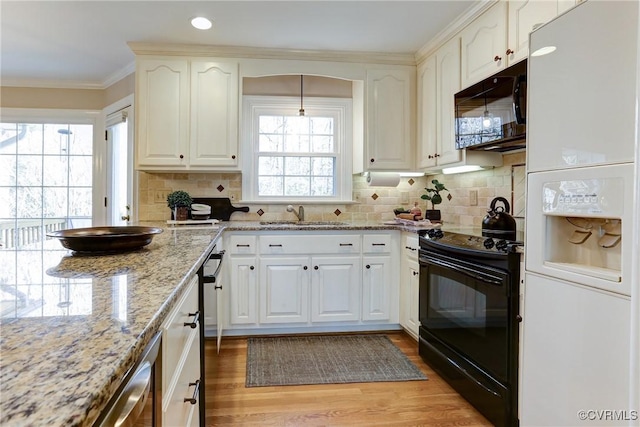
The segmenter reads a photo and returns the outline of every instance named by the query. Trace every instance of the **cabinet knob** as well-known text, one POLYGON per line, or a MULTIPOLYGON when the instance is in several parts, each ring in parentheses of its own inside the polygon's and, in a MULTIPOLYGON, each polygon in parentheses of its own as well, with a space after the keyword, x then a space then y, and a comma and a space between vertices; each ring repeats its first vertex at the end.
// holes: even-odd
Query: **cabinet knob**
POLYGON ((308 268, 308 266, 303 266, 303 270, 307 270, 308 268))
POLYGON ((370 269, 371 267, 371 266, 367 264, 365 267, 367 268, 365 269, 370 269))
POLYGON ((231 157, 232 159, 236 159, 236 155, 232 155, 231 157))
POLYGON ((436 158, 440 157, 440 155, 436 153, 434 156, 434 158, 436 158))
POLYGON ((255 267, 253 266, 248 267, 251 269, 249 270, 254 270, 255 267))
POLYGON ((180 154, 179 157, 181 159, 185 158, 184 157, 184 155, 180 154))
POLYGON ((372 163, 376 162, 375 161, 375 159, 371 158, 370 161, 372 163))
POLYGON ((428 155, 428 159, 432 159, 435 157, 432 155, 428 155))
POLYGON ((317 266, 318 265, 314 266, 314 270, 318 270, 320 268, 317 266))
POLYGON ((509 49, 506 50, 506 55, 510 55, 516 53, 513 50, 509 49))
POLYGON ((522 322, 523 319, 521 315, 517 315, 516 318, 517 322, 522 322))
POLYGON ((503 59, 499 56, 497 54, 494 58, 494 62, 497 62, 502 60, 503 59))
POLYGON ((412 274, 415 276, 419 275, 419 272, 415 271, 412 271, 412 274))

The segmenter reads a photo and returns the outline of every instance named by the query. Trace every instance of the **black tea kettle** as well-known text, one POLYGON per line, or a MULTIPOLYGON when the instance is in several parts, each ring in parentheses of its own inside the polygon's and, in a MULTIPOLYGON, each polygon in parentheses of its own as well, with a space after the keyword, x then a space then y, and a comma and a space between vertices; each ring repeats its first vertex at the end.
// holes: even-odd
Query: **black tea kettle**
POLYGON ((516 240, 516 220, 509 214, 510 210, 510 206, 507 200, 503 197, 497 197, 492 200, 487 214, 484 218, 482 224, 482 236, 514 241, 516 240), (496 206, 496 202, 502 202, 504 206, 496 206))

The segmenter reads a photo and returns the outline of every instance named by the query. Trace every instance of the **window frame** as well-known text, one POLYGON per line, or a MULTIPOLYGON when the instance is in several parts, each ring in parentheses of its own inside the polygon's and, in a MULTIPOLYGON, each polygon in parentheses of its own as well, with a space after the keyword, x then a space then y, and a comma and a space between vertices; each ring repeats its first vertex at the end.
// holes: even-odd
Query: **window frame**
POLYGON ((243 202, 251 203, 262 202, 290 204, 291 203, 311 203, 315 204, 352 202, 352 178, 353 103, 351 98, 330 98, 306 97, 302 100, 306 116, 329 116, 334 117, 335 141, 335 150, 331 153, 326 153, 329 158, 335 156, 336 160, 333 196, 258 196, 258 145, 259 119, 260 115, 286 115, 293 116, 298 115, 301 99, 296 97, 262 96, 246 95, 243 100, 242 165, 242 173, 243 202))

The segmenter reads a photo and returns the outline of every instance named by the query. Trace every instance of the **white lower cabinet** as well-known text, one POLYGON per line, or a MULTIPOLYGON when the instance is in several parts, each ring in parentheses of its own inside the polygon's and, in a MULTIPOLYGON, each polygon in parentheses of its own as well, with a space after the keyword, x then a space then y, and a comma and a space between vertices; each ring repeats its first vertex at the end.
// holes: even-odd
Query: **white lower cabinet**
POLYGON ((282 257, 267 257, 261 258, 259 279, 260 323, 307 323, 309 319, 309 270, 310 259, 306 256, 295 257, 284 256, 282 257))
POLYGON ((365 256, 363 259, 364 268, 363 275, 363 308, 362 319, 366 321, 375 320, 389 320, 391 317, 391 290, 392 286, 391 265, 391 256, 365 256))
POLYGON ((361 277, 361 256, 353 256, 335 257, 329 256, 317 256, 312 258, 313 269, 311 283, 311 322, 358 321, 360 317, 361 293, 360 289, 361 277))
POLYGON ((258 321, 257 316, 258 284, 257 280, 258 276, 257 261, 257 256, 249 256, 235 257, 231 256, 229 262, 230 277, 228 283, 230 325, 255 325, 258 321))
POLYGON ((418 253, 419 247, 418 236, 414 233, 404 232, 402 238, 401 280, 400 283, 400 322, 404 329, 415 338, 418 339, 419 327, 419 268, 418 253))
POLYGON ((374 330, 377 325, 391 325, 398 329, 399 232, 392 230, 373 233, 365 231, 269 231, 254 233, 234 232, 225 237, 228 246, 226 301, 228 316, 225 334, 286 332, 287 328, 309 328, 314 331, 374 330))
POLYGON ((162 424, 167 427, 182 426, 194 426, 199 424, 199 397, 196 392, 201 379, 200 366, 200 326, 198 308, 198 277, 194 276, 174 309, 170 312, 162 326, 162 424))

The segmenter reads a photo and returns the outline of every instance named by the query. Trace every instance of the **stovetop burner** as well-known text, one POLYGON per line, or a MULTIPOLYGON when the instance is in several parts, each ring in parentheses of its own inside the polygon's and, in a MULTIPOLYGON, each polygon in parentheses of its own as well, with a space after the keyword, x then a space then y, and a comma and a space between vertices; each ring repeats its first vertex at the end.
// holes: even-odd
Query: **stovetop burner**
POLYGON ((460 251, 470 251, 494 254, 505 253, 513 253, 517 251, 519 247, 523 246, 523 242, 519 241, 515 241, 465 234, 443 231, 439 229, 420 230, 420 246, 423 248, 433 246, 443 246, 460 251))

